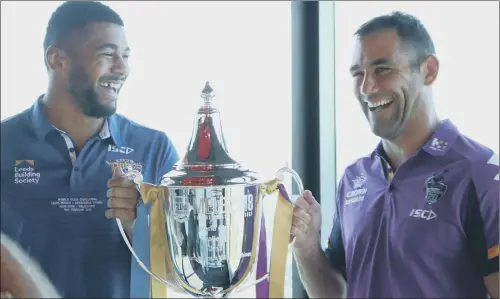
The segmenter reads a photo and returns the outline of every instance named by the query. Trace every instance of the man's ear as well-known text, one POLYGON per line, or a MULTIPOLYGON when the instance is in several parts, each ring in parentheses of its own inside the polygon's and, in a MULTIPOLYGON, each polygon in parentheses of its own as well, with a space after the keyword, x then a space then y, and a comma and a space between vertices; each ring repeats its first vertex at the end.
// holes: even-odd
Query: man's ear
POLYGON ((427 86, 431 86, 436 79, 438 75, 439 69, 439 61, 436 56, 430 54, 422 64, 421 68, 423 68, 421 70, 424 75, 424 84, 427 86))
POLYGON ((66 70, 69 66, 69 58, 66 52, 63 50, 54 46, 49 46, 45 52, 45 62, 47 66, 48 69, 53 71, 62 70, 66 70))

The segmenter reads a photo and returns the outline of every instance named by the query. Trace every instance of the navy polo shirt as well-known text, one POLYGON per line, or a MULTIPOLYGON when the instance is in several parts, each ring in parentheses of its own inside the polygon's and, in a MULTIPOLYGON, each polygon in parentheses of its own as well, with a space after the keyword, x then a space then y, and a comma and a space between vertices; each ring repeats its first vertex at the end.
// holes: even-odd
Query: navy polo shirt
MULTIPOLYGON (((107 182, 112 176, 112 165, 120 165, 126 171, 133 169, 141 171, 146 182, 158 183, 162 175, 170 171, 178 156, 170 140, 164 133, 141 126, 118 114, 109 117, 100 133, 89 140, 77 155, 70 137, 50 124, 43 112, 43 106, 39 98, 31 108, 2 122, 1 127, 1 198, 2 204, 1 217, 2 231, 18 242, 24 250, 38 262, 63 297, 82 298, 130 298, 131 266, 133 276, 148 278, 139 268, 122 239, 115 220, 105 218, 107 182)), ((133 245, 142 259, 149 259, 147 232, 149 206, 140 205, 138 209, 133 245)))
POLYGON ((336 204, 337 212, 326 252, 333 264, 344 272, 348 285, 348 298, 401 298, 405 297, 420 298, 486 298, 487 294, 483 278, 491 273, 498 272, 499 234, 499 177, 498 156, 490 149, 462 135, 450 121, 444 121, 426 144, 395 171, 392 180, 388 180, 387 162, 381 145, 370 155, 358 160, 347 168, 340 182, 336 204))

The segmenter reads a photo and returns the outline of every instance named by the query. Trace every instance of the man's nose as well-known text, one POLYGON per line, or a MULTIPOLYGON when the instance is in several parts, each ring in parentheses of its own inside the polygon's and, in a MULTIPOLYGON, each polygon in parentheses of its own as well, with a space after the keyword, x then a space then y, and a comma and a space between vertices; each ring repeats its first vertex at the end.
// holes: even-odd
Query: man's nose
POLYGON ((112 73, 117 74, 118 74, 121 76, 126 77, 127 76, 129 72, 129 68, 128 63, 123 57, 118 57, 116 58, 115 59, 112 68, 112 73))
POLYGON ((375 79, 371 75, 367 74, 365 74, 362 82, 360 88, 360 93, 363 95, 370 95, 375 93, 378 92, 378 87, 375 79))

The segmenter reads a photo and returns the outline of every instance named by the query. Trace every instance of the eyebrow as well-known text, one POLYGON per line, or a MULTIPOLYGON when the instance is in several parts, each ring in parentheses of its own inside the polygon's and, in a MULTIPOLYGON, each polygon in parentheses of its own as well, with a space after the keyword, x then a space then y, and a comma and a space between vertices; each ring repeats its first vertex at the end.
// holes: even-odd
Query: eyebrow
MULTIPOLYGON (((118 46, 114 44, 110 43, 104 43, 97 47, 96 50, 100 51, 101 50, 107 49, 118 50, 118 46)), ((126 50, 124 51, 130 51, 130 48, 128 47, 124 49, 126 50)))
MULTIPOLYGON (((370 63, 370 66, 386 65, 390 64, 390 62, 388 59, 384 58, 378 58, 380 59, 376 59, 370 63)), ((359 69, 360 67, 360 66, 356 64, 356 65, 351 66, 350 71, 351 72, 353 72, 359 69)))

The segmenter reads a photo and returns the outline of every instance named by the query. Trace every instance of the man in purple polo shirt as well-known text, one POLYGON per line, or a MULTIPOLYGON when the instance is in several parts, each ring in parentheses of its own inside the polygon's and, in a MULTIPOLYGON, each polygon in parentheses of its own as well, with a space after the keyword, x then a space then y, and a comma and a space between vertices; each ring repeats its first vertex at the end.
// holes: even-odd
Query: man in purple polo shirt
POLYGON ((320 207, 308 190, 297 202, 291 234, 297 237, 294 250, 302 280, 310 297, 389 298, 442 298, 459 297, 482 298, 499 296, 498 256, 499 252, 499 179, 498 156, 490 149, 462 135, 450 121, 439 120, 433 104, 431 87, 438 74, 439 65, 431 38, 419 20, 409 15, 398 12, 375 18, 361 26, 356 33, 357 42, 351 69, 357 98, 374 134, 383 139, 372 153, 357 160, 347 168, 339 184, 333 228, 324 253, 319 243, 320 207))

